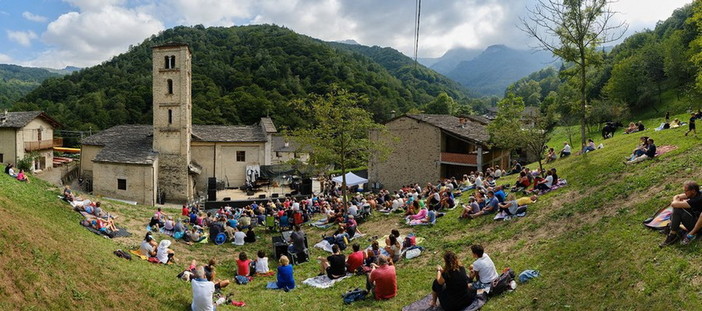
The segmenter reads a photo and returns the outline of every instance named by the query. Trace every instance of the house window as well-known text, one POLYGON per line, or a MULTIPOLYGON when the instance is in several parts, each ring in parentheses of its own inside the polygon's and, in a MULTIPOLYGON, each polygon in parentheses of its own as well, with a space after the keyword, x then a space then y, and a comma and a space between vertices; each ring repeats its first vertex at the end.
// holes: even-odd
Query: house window
POLYGON ((118 190, 127 190, 127 184, 126 179, 117 179, 117 186, 118 190))
POLYGON ((43 140, 42 139, 42 129, 40 129, 42 128, 38 129, 37 134, 38 132, 37 139, 39 141, 43 140))
POLYGON ((237 151, 236 154, 236 161, 239 162, 244 162, 246 161, 245 156, 245 151, 237 151))
POLYGON ((172 109, 168 109, 168 124, 172 124, 173 118, 173 113, 172 109))
POLYGON ((276 152, 276 156, 277 158, 281 158, 282 156, 280 152, 276 152))
POLYGON ((299 154, 298 153, 294 153, 294 158, 297 158, 295 159, 299 158, 299 154))
POLYGON ((167 94, 173 94, 173 81, 172 79, 168 79, 167 82, 167 94))
POLYGON ((0 153, 0 163, 3 163, 4 161, 4 154, 0 153))

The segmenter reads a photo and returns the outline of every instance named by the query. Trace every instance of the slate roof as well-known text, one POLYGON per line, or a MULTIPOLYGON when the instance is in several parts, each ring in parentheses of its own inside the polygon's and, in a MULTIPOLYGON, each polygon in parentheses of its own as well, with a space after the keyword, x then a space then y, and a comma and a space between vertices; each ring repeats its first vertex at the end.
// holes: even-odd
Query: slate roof
POLYGON ((40 118, 50 124, 54 127, 59 127, 60 125, 57 121, 50 117, 45 113, 41 111, 28 111, 24 112, 10 112, 4 113, 0 112, 0 128, 21 128, 25 126, 29 123, 36 118, 40 118))
POLYGON ((266 133, 275 133, 278 131, 277 130, 271 118, 267 117, 262 117, 264 118, 261 118, 260 124, 263 129, 266 133))
MULTIPOLYGON (((105 146, 96 156, 94 161, 101 162, 136 164, 152 164, 159 153, 153 149, 153 125, 119 125, 90 136, 82 140, 83 145, 105 146)), ((195 125, 194 125, 193 126, 192 140, 206 142, 267 142, 266 135, 260 125, 242 126, 195 125)))
POLYGON ((278 135, 274 135, 273 134, 271 143, 273 152, 296 152, 299 148, 299 147, 295 142, 289 141, 287 142, 289 142, 287 148, 285 145, 286 139, 284 136, 278 135))
POLYGON ((267 140, 266 134, 260 125, 239 126, 202 125, 193 125, 192 134, 193 141, 214 142, 266 142, 267 140))
POLYGON ((424 122, 439 128, 453 135, 482 145, 486 145, 490 137, 486 127, 488 120, 482 117, 473 116, 463 117, 466 121, 465 126, 461 126, 459 117, 449 115, 427 114, 416 114, 414 115, 407 115, 405 116, 419 121, 424 122))
POLYGON ((158 154, 152 147, 153 138, 151 125, 120 125, 108 129, 83 139, 82 144, 87 145, 105 146, 96 156, 92 161, 99 162, 119 163, 134 164, 152 164, 158 154))

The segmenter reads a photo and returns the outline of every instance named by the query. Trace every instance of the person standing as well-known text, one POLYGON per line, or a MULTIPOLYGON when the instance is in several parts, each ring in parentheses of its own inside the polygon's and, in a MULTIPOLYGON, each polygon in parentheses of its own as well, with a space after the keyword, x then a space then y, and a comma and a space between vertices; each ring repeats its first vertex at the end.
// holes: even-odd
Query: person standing
POLYGON ((695 126, 696 114, 694 113, 692 113, 689 122, 689 129, 685 134, 686 137, 690 132, 694 132, 695 137, 696 135, 696 124, 695 126))

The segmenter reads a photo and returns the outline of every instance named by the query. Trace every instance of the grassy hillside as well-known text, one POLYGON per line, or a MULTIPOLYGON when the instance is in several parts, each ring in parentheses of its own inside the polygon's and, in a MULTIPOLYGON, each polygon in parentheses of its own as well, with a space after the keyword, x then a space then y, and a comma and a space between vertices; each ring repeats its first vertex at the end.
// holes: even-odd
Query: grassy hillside
MULTIPOLYGON (((401 225, 397 215, 385 216, 375 215, 371 221, 361 225, 360 230, 370 235, 384 235, 397 226, 404 234, 412 230, 426 239, 427 251, 418 258, 398 263, 399 295, 390 301, 365 301, 346 306, 341 303, 340 294, 350 288, 363 286, 364 278, 354 277, 323 291, 303 285, 289 293, 263 290, 263 284, 273 278, 260 278, 245 286, 232 285, 224 291, 235 293, 234 299, 245 301, 250 308, 272 310, 395 310, 429 293, 434 266, 440 263, 443 250, 455 250, 465 265, 470 263, 469 244, 482 243, 499 269, 508 266, 519 272, 526 269, 539 269, 543 276, 519 287, 516 291, 488 302, 483 310, 644 310, 659 310, 671 305, 682 310, 696 310, 702 299, 694 293, 702 282, 702 266, 696 264, 702 252, 702 242, 659 249, 657 245, 664 237, 643 227, 641 221, 669 202, 673 195, 681 192, 682 182, 689 179, 702 181, 702 145, 699 137, 683 137, 683 128, 656 132, 652 131, 631 135, 616 134, 615 138, 604 141, 605 148, 583 156, 572 156, 554 163, 561 177, 568 180, 568 186, 543 196, 531 207, 526 217, 507 222, 495 222, 487 218, 470 221, 457 220, 458 210, 451 211, 433 227, 409 228, 401 225), (656 159, 632 166, 622 165, 622 160, 635 146, 640 135, 653 136, 658 146, 673 144, 679 148, 656 159)), ((190 300, 190 286, 174 277, 190 259, 206 260, 214 256, 220 260, 219 277, 232 278, 235 269, 234 258, 243 249, 251 256, 258 249, 270 250, 270 235, 261 232, 257 243, 245 247, 173 244, 181 263, 171 266, 152 265, 142 261, 128 262, 111 254, 117 248, 136 247, 152 208, 107 204, 107 208, 120 215, 119 223, 137 234, 129 238, 110 240, 99 237, 78 226, 79 216, 55 198, 58 190, 36 180, 30 184, 19 183, 3 175, 0 180, 0 265, 6 275, 0 281, 0 307, 4 309, 153 309, 186 310, 190 300)), ((294 267, 297 283, 318 273, 316 261, 294 267)), ((306 228, 312 244, 317 242, 322 231, 306 228)), ((644 120, 650 128, 661 119, 644 120)), ((314 248, 313 257, 324 254, 314 248)), ((234 310, 236 307, 221 307, 220 310, 234 310)), ((556 136, 553 145, 564 138, 556 136)), ((512 177, 500 181, 512 183, 512 177)))

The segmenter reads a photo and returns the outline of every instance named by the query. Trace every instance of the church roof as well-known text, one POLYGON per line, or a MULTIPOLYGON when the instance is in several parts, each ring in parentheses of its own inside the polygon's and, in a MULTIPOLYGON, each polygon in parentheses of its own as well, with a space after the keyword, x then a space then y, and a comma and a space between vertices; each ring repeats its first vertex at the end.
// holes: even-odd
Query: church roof
POLYGON ((299 148, 298 144, 292 141, 286 139, 286 137, 281 135, 273 135, 271 140, 272 152, 297 152, 299 148), (286 142, 288 143, 286 147, 286 142))
POLYGON ((41 111, 25 111, 23 112, 12 112, 0 113, 0 128, 21 128, 25 126, 29 123, 36 118, 40 118, 50 124, 54 127, 59 127, 60 125, 57 121, 50 117, 45 113, 41 111))
POLYGON ((266 134, 260 126, 256 125, 234 126, 206 125, 193 125, 192 134, 193 141, 214 142, 267 142, 266 134))
MULTIPOLYGON (((104 162, 134 164, 152 164, 159 153, 153 149, 153 125, 119 125, 90 136, 82 140, 83 145, 105 146, 95 157, 94 162, 104 162)), ((192 140, 203 142, 267 142, 267 137, 260 125, 240 126, 198 125, 193 125, 192 132, 192 140)))

